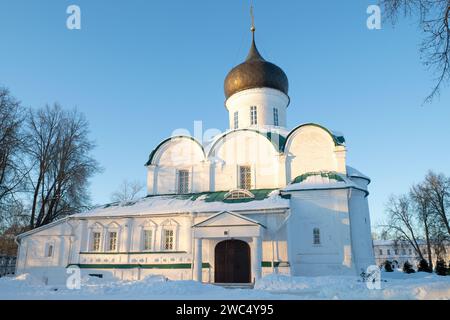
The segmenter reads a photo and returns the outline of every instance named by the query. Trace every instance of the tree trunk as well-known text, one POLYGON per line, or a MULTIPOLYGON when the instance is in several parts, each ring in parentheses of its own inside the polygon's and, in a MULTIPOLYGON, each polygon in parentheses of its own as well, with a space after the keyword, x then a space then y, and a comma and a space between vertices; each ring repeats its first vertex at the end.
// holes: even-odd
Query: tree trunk
POLYGON ((433 265, 431 247, 431 243, 429 233, 429 229, 428 222, 426 221, 424 221, 425 234, 427 246, 427 250, 429 265, 430 269, 433 270, 433 265))

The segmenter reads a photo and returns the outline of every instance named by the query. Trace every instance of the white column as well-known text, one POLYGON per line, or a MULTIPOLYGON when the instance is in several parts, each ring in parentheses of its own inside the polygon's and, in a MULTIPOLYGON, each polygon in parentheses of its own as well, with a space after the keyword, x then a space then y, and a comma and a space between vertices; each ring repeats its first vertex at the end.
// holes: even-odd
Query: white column
POLYGON ((261 278, 261 254, 262 248, 261 237, 253 237, 252 240, 252 250, 251 254, 252 266, 252 281, 257 280, 261 278))
POLYGON ((81 220, 80 224, 80 228, 77 230, 79 234, 75 236, 78 238, 79 242, 79 248, 78 252, 74 253, 79 256, 79 252, 85 252, 89 251, 89 244, 91 235, 89 232, 88 225, 88 221, 86 220, 81 220))
MULTIPOLYGON (((121 251, 129 253, 131 250, 132 239, 133 229, 133 219, 129 218, 127 218, 125 222, 125 227, 123 228, 124 232, 122 234, 122 243, 123 245, 121 251)), ((140 244, 141 243, 137 244, 140 245, 140 244)))
POLYGON ((200 238, 195 238, 195 250, 194 269, 193 280, 196 281, 202 282, 202 239, 200 238))

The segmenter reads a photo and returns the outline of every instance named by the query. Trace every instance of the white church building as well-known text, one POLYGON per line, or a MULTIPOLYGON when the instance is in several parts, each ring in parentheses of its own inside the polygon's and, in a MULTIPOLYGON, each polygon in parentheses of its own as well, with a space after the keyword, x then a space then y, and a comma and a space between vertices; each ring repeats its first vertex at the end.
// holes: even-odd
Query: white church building
POLYGON ((229 114, 229 129, 205 144, 189 136, 173 136, 161 142, 151 153, 147 162, 147 197, 131 202, 108 204, 85 212, 73 215, 18 236, 19 249, 17 261, 17 273, 31 273, 46 283, 64 283, 67 277, 66 268, 73 265, 81 268, 83 274, 109 279, 138 280, 153 274, 163 275, 170 279, 186 280, 191 279, 208 283, 251 283, 263 276, 272 273, 308 276, 338 274, 358 275, 375 262, 372 244, 368 198, 369 178, 347 164, 345 139, 341 134, 314 123, 301 124, 291 130, 286 129, 287 110, 291 102, 288 93, 288 78, 282 69, 264 59, 256 49, 253 27, 253 40, 246 60, 231 70, 226 77, 224 85, 226 107, 229 114))

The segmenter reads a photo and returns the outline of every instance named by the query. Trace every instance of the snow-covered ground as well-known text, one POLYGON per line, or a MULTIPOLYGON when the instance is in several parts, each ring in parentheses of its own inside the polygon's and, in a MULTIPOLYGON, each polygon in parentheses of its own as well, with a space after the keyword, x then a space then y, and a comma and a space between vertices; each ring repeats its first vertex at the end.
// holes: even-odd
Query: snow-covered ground
POLYGON ((131 282, 106 282, 101 279, 91 278, 84 278, 80 289, 71 290, 63 286, 48 286, 38 283, 29 275, 23 275, 13 278, 0 278, 0 299, 51 299, 150 299, 173 300, 201 299, 205 300, 234 299, 375 299, 450 299, 450 276, 444 277, 426 273, 406 274, 399 272, 382 273, 381 289, 369 290, 364 282, 357 277, 341 276, 307 277, 293 277, 277 275, 272 275, 265 277, 256 283, 254 289, 228 289, 212 285, 202 284, 192 281, 166 281, 163 277, 155 276, 149 277, 141 281, 131 282))

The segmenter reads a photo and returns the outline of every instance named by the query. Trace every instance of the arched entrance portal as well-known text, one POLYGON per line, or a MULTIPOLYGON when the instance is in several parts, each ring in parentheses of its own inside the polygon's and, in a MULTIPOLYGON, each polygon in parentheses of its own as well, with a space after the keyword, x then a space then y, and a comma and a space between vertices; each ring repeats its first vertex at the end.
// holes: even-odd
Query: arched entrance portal
POLYGON ((225 240, 217 244, 215 248, 215 283, 250 283, 251 281, 250 247, 245 241, 237 240, 225 240))

